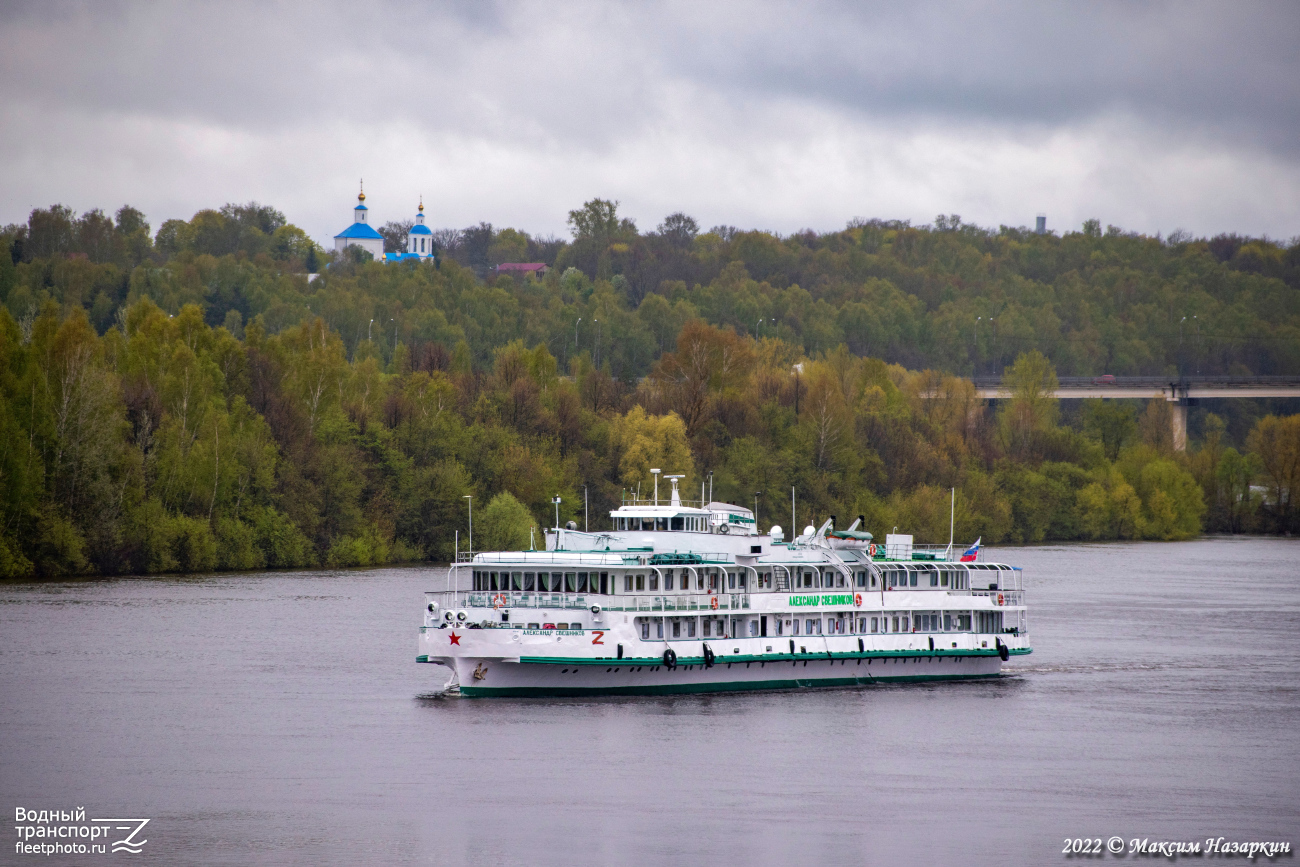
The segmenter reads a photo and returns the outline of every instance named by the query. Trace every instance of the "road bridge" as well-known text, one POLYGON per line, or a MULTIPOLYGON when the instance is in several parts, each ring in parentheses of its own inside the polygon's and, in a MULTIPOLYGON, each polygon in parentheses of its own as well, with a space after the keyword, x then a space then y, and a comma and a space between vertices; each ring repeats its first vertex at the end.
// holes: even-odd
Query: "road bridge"
MULTIPOLYGON (((1177 450, 1185 450, 1187 434, 1187 408, 1202 399, 1243 398, 1300 398, 1300 376, 1194 376, 1172 377, 1127 377, 1106 375, 1098 377, 1059 377, 1059 386, 1051 395, 1061 399, 1087 399, 1091 398, 1140 399, 1162 398, 1171 403, 1174 445, 1177 450)), ((1003 385, 1001 377, 973 377, 977 396, 990 400, 1007 399, 1012 396, 1011 390, 1003 385)))

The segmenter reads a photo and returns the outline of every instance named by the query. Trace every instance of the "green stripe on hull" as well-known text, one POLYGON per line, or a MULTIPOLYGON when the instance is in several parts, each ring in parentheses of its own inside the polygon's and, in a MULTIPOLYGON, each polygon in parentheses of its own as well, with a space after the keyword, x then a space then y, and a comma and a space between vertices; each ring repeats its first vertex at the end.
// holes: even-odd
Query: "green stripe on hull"
POLYGON ((812 679, 789 679, 746 682, 742 681, 698 684, 668 684, 655 686, 583 687, 485 687, 461 686, 460 691, 464 697, 532 697, 636 696, 693 694, 763 690, 788 690, 812 688, 834 688, 871 686, 877 683, 968 680, 984 679, 1001 677, 1000 673, 982 674, 922 675, 895 677, 855 677, 812 679))
MULTIPOLYGON (((749 663, 761 663, 778 664, 788 661, 849 660, 860 659, 933 658, 939 659, 964 657, 969 658, 998 657, 998 650, 977 649, 973 650, 924 650, 789 654, 716 655, 714 665, 749 663)), ((613 666, 640 665, 663 666, 663 656, 607 658, 536 657, 521 656, 520 663, 576 666, 581 665, 596 665, 613 666)), ((704 664, 704 657, 691 658, 678 656, 676 663, 678 667, 704 664)), ((1028 655, 1032 652, 1031 648, 1009 649, 1010 656, 1028 655)))

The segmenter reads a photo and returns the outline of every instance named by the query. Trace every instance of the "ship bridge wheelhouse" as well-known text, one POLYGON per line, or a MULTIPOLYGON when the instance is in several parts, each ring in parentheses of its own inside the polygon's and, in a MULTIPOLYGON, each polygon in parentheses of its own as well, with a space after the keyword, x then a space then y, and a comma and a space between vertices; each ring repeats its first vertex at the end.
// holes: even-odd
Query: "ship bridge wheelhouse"
POLYGON ((718 502, 705 502, 702 489, 699 501, 686 501, 682 499, 678 483, 685 476, 679 475, 664 476, 671 484, 671 493, 666 503, 658 497, 658 469, 653 469, 656 478, 654 499, 645 501, 637 497, 625 498, 620 508, 610 512, 614 532, 686 532, 746 535, 758 535, 754 513, 749 509, 731 504, 718 502))
POLYGON ((624 505, 610 512, 614 532, 680 532, 713 533, 725 535, 757 535, 756 523, 752 512, 748 509, 725 503, 709 503, 706 507, 700 508, 682 505, 659 505, 637 503, 624 505))
POLYGON ((660 532, 710 532, 710 513, 701 509, 647 506, 625 506, 610 513, 615 532, 630 532, 653 531, 660 532))

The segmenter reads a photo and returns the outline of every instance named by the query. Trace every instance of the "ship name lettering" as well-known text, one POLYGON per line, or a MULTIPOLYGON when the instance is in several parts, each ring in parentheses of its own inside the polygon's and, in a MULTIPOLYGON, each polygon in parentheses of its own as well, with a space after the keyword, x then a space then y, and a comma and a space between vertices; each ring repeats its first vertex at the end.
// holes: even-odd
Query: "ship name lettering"
POLYGON ((828 594, 814 595, 798 595, 789 597, 789 604, 793 607, 854 605, 853 594, 828 594))

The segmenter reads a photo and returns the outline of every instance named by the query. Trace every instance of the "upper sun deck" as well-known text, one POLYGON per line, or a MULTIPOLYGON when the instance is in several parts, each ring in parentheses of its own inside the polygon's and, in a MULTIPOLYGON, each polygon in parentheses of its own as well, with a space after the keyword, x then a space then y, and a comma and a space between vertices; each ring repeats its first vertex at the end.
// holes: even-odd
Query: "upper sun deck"
POLYGON ((658 470, 652 470, 656 477, 654 498, 647 499, 625 495, 619 508, 610 512, 614 532, 676 532, 719 533, 725 535, 757 535, 758 531, 753 511, 728 503, 681 499, 677 483, 683 476, 671 475, 666 477, 671 483, 671 493, 665 501, 658 497, 658 470))

